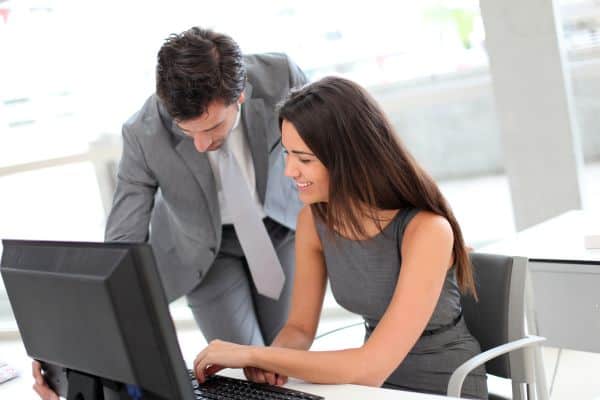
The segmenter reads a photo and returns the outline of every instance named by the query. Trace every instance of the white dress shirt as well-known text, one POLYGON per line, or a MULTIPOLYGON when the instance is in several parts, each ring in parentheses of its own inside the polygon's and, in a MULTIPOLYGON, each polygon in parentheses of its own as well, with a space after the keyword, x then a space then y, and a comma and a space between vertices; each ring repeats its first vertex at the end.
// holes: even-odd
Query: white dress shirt
MULTIPOLYGON (((263 206, 260 201, 256 188, 256 182, 255 173, 252 156, 243 125, 239 123, 239 117, 241 114, 241 105, 235 125, 227 139, 227 143, 230 149, 243 172, 244 180, 248 185, 252 197, 257 204, 261 219, 265 217, 263 206)), ((218 149, 213 151, 208 152, 209 161, 211 166, 217 187, 219 204, 221 215, 222 224, 232 224, 232 219, 226 202, 224 198, 218 167, 218 160, 222 149, 218 149)))

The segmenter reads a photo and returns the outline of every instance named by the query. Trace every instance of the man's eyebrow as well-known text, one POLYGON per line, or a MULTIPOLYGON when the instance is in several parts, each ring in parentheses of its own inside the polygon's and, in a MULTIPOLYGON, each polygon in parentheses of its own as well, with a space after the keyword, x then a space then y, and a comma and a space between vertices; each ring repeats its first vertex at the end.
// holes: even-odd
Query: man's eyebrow
POLYGON ((211 127, 203 130, 203 132, 207 132, 212 130, 218 127, 224 123, 224 120, 219 122, 218 123, 211 127))
MULTIPOLYGON (((222 122, 219 122, 213 126, 209 128, 202 130, 202 132, 207 132, 216 128, 224 123, 224 121, 220 121, 222 122)), ((190 133, 191 131, 182 127, 177 121, 177 125, 180 130, 186 133, 190 133)))

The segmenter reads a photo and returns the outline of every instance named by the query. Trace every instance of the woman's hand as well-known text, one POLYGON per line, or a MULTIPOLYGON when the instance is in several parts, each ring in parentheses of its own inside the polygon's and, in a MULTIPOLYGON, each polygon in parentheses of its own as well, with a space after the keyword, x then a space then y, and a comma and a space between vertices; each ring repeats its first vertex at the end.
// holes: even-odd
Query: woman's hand
POLYGON ((244 373, 247 379, 247 380, 259 383, 268 383, 268 384, 281 386, 287 383, 288 377, 286 376, 254 367, 244 367, 244 373))
POLYGON ((252 346, 245 346, 219 340, 212 340, 208 346, 199 353, 194 361, 194 371, 199 383, 203 383, 208 377, 225 368, 242 368, 250 366, 251 362, 251 354, 252 346))

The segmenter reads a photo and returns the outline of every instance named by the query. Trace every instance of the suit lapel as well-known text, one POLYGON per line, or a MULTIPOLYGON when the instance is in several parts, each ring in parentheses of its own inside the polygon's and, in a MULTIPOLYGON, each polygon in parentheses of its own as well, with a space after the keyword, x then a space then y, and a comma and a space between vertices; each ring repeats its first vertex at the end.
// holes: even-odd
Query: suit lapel
POLYGON ((160 101, 156 98, 159 113, 162 120, 163 126, 169 130, 172 136, 172 142, 175 149, 198 182, 204 194, 209 211, 215 235, 218 237, 218 233, 221 229, 221 218, 216 185, 211 167, 207 155, 196 150, 193 143, 179 128, 176 123, 166 110, 160 101))
POLYGON ((204 193, 215 232, 219 232, 221 221, 220 210, 218 202, 217 191, 213 173, 207 155, 196 150, 191 140, 181 139, 175 148, 198 182, 204 193))
POLYGON ((256 182, 256 189, 260 199, 261 203, 264 203, 266 188, 268 164, 268 154, 266 134, 267 126, 265 118, 265 109, 263 100, 250 98, 252 87, 248 82, 246 90, 246 100, 242 107, 242 123, 245 129, 245 133, 252 155, 255 172, 256 182))
POLYGON ((172 142, 175 149, 198 182, 204 194, 211 218, 215 236, 218 237, 218 233, 221 229, 221 218, 216 185, 211 167, 207 155, 196 150, 193 143, 179 128, 173 119, 167 112, 162 104, 157 100, 158 108, 163 124, 170 132, 172 136, 172 142))

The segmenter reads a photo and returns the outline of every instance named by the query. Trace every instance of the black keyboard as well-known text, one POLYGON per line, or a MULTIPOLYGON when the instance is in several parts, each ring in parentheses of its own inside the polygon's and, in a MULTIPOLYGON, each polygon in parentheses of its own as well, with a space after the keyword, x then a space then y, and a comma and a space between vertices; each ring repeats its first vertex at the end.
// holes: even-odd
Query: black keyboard
POLYGON ((282 387, 265 384, 261 384, 243 380, 216 375, 209 377, 203 384, 199 384, 191 370, 189 372, 195 396, 197 400, 298 400, 324 400, 324 397, 282 387))

